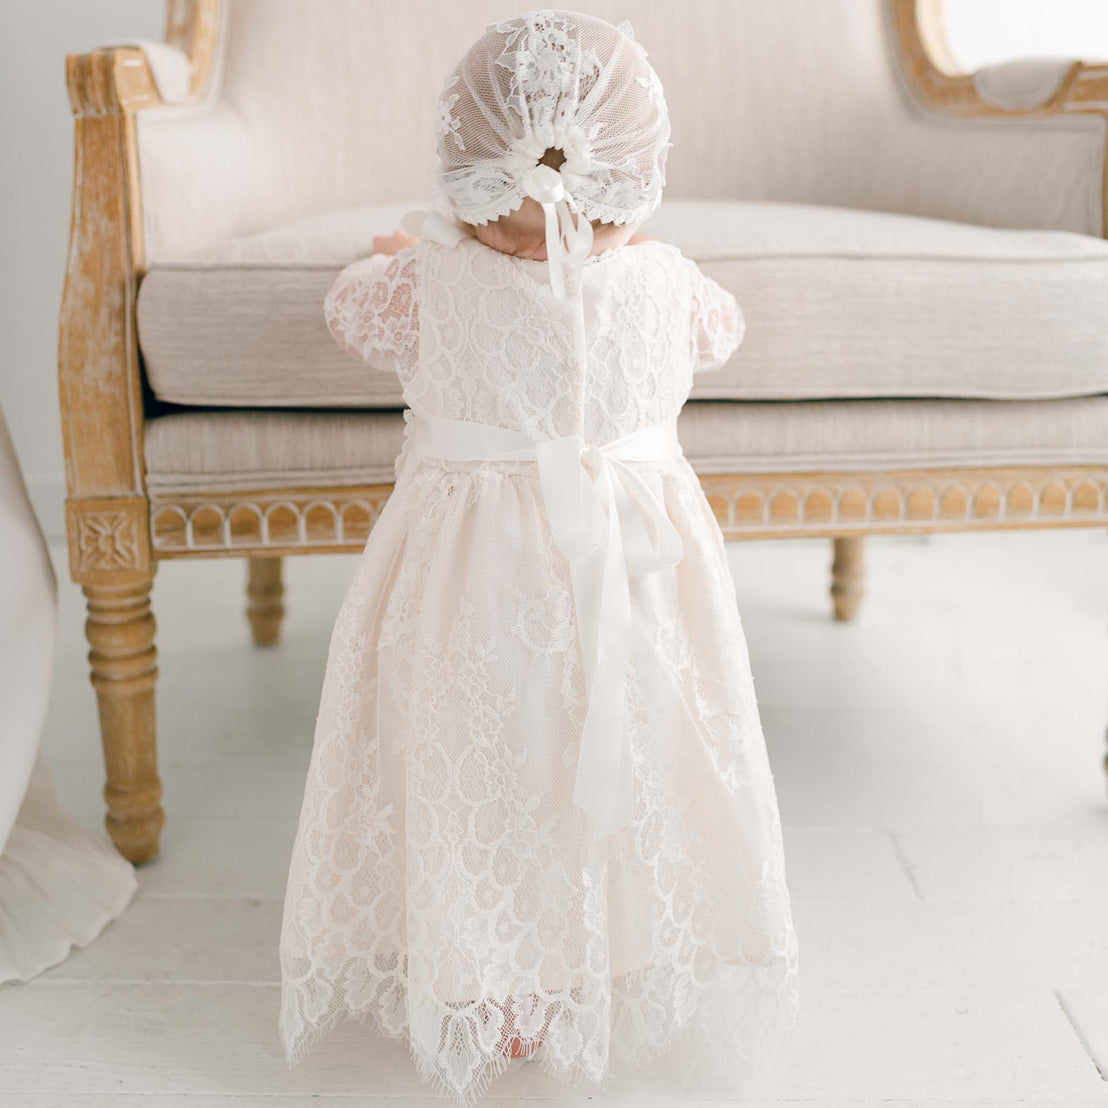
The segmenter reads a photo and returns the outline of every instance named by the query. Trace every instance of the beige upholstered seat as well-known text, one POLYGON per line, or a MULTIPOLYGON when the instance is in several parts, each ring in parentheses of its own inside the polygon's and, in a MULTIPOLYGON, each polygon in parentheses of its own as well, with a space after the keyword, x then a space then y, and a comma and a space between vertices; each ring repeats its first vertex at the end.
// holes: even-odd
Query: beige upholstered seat
MULTIPOLYGON (((692 398, 785 400, 860 397, 979 397, 1013 399, 1081 396, 1108 390, 1108 242, 1074 233, 997 229, 908 216, 803 205, 668 201, 645 229, 677 245, 738 297, 748 316, 748 338, 729 365, 701 377, 692 398)), ((341 266, 365 253, 375 234, 394 229, 403 205, 335 212, 208 248, 189 260, 152 267, 139 289, 138 322, 148 381, 159 399, 190 405, 351 407, 402 404, 399 383, 340 353, 322 323, 322 299, 341 266)))
MULTIPOLYGON (((851 619, 862 597, 862 543, 869 533, 1108 524, 1108 247, 1105 243, 1108 66, 1072 62, 1013 63, 962 75, 945 49, 937 0, 580 0, 586 11, 618 22, 629 16, 664 84, 673 127, 665 203, 647 229, 680 247, 739 297, 748 317, 747 339, 729 365, 699 376, 679 433, 727 538, 823 535, 833 540, 832 594, 835 616, 851 619)), ((109 831, 122 852, 137 862, 155 854, 163 818, 155 761, 152 575, 162 559, 234 555, 249 559, 249 620, 258 643, 278 638, 283 555, 361 549, 389 492, 402 426, 397 379, 341 353, 326 333, 320 305, 339 268, 366 250, 429 190, 435 105, 440 83, 479 28, 507 14, 504 1, 170 0, 166 47, 115 46, 68 60, 79 172, 59 349, 71 571, 88 596, 91 654, 108 774, 109 831)))
MULTIPOLYGON (((872 400, 750 403, 707 400, 688 404, 679 418, 679 434, 685 452, 699 474, 880 471, 889 466, 919 468, 1081 464, 1093 461, 1108 466, 1108 396, 1052 401, 872 400)), ((148 486, 155 494, 214 487, 227 492, 293 487, 311 481, 344 487, 391 482, 404 424, 400 411, 235 411, 188 411, 160 416, 147 422, 145 445, 148 486)))

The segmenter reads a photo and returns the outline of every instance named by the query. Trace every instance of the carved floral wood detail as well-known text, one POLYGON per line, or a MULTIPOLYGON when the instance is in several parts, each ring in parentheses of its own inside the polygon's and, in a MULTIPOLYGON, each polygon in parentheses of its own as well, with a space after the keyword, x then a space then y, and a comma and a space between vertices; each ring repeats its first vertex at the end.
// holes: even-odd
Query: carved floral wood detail
POLYGON ((71 500, 67 505, 67 524, 71 570, 77 580, 102 571, 144 570, 150 567, 150 551, 146 500, 134 498, 71 500))
POLYGON ((78 517, 78 559, 83 569, 133 568, 138 564, 138 541, 133 520, 120 513, 100 516, 86 515, 78 517))

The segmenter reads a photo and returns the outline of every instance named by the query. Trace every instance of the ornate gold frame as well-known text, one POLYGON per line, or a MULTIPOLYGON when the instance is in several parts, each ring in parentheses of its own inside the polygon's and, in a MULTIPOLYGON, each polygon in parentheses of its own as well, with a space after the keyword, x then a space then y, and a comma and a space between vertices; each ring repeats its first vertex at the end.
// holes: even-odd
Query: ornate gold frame
MULTIPOLYGON (((143 394, 135 325, 135 297, 144 262, 141 200, 135 141, 135 112, 162 103, 142 50, 125 45, 67 58, 67 81, 75 122, 75 177, 72 227, 59 336, 60 398, 67 481, 67 525, 71 574, 86 593, 92 682, 96 688, 107 774, 107 827, 120 852, 137 863, 156 855, 163 816, 155 750, 154 687, 157 672, 150 590, 157 561, 180 557, 241 557, 250 559, 248 610, 256 642, 275 640, 282 610, 281 555, 360 549, 392 486, 294 488, 230 494, 201 489, 183 493, 147 493, 143 457, 143 394)), ((825 535, 835 541, 832 594, 837 618, 851 618, 862 595, 861 544, 866 533, 1108 525, 1108 468, 1046 466, 849 473, 734 474, 701 478, 727 539, 825 535)), ((937 0, 887 0, 909 81, 922 103, 958 116, 1008 114, 979 100, 970 77, 955 72, 943 36, 937 0)), ((166 38, 185 52, 190 64, 190 99, 200 97, 212 71, 220 24, 221 0, 170 0, 166 38)), ((1108 69, 1075 64, 1051 102, 1025 115, 1083 111, 1108 114, 1108 69)))

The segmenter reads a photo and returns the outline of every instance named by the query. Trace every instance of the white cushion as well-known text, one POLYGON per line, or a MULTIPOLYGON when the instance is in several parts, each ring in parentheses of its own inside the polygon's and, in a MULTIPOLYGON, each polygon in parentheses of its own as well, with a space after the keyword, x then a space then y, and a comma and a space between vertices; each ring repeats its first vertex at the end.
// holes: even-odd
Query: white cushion
MULTIPOLYGON (((1006 231, 906 216, 800 205, 714 202, 666 202, 646 230, 678 245, 740 300, 748 320, 746 342, 726 367, 700 375, 693 397, 720 399, 806 399, 872 397, 1050 398, 1108 393, 1108 242, 1066 232, 1006 231)), ((152 268, 141 285, 138 304, 139 335, 147 376, 156 397, 190 405, 364 407, 401 404, 398 381, 341 353, 325 332, 321 302, 341 266, 367 252, 374 234, 393 229, 406 205, 333 212, 196 252, 188 261, 152 268)))
MULTIPOLYGON (((795 403, 691 402, 684 407, 679 420, 679 436, 688 459, 700 475, 727 473, 880 472, 889 469, 1108 464, 1108 397, 1049 401, 832 401, 795 403)), ((341 486, 390 482, 401 443, 403 423, 400 411, 297 412, 239 411, 166 414, 146 421, 145 445, 148 487, 153 494, 255 490, 309 486, 341 486)))
POLYGON ((1008 111, 1025 111, 1046 105, 1058 92, 1073 66, 1075 59, 1036 57, 1010 60, 982 67, 973 74, 973 85, 979 97, 987 103, 1008 111))

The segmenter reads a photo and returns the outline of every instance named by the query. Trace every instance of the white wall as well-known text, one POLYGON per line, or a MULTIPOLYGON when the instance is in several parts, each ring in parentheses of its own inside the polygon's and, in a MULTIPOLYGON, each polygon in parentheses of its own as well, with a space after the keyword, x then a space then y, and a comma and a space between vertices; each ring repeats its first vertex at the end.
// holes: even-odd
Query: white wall
POLYGON ((952 47, 962 67, 969 71, 996 61, 1025 56, 1082 58, 1088 60, 1108 60, 1108 4, 1103 0, 945 0, 946 24, 952 47))
MULTIPOLYGON (((56 345, 57 324, 68 231, 72 169, 72 125, 64 87, 64 54, 130 38, 160 38, 164 6, 156 0, 0 0, 0 219, 0 399, 40 518, 49 535, 62 535, 64 483, 57 401, 56 345)), ((1108 0, 947 0, 949 30, 958 56, 967 69, 1002 58, 1025 55, 1065 55, 1108 58, 1108 0)), ((633 18, 634 0, 628 0, 628 12, 633 18)))

